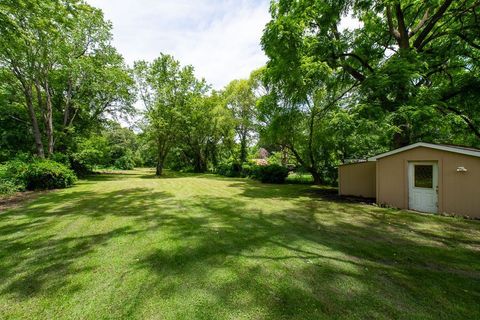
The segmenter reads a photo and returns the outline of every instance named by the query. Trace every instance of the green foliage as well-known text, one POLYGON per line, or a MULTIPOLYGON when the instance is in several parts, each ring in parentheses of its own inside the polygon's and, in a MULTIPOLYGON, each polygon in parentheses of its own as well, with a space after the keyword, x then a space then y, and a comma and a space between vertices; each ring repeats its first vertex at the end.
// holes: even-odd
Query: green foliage
POLYGON ((252 179, 259 180, 264 183, 284 183, 289 173, 289 169, 280 165, 275 164, 262 166, 258 165, 254 163, 241 163, 237 161, 229 161, 219 164, 216 168, 216 172, 217 174, 229 177, 248 177, 252 179))
POLYGON ((243 163, 241 166, 241 176, 245 177, 249 177, 253 179, 254 179, 258 176, 256 174, 258 167, 255 163, 247 162, 249 163, 243 163))
POLYGON ((266 67, 256 75, 267 93, 258 101, 261 146, 270 146, 290 156, 281 158, 283 165, 293 158, 297 165, 313 175, 315 183, 336 184, 336 166, 350 159, 359 159, 396 147, 419 141, 462 144, 475 146, 480 144, 479 120, 476 100, 480 96, 472 90, 479 87, 478 45, 468 36, 480 30, 472 17, 476 16, 473 1, 458 2, 446 1, 444 8, 436 1, 399 1, 395 2, 367 1, 342 1, 338 2, 301 0, 297 1, 272 1, 271 11, 272 17, 264 32, 262 43, 269 60, 266 67), (349 15, 361 21, 355 28, 342 28, 342 20, 349 15), (461 23, 460 12, 464 12, 465 20, 461 23))
POLYGON ((79 151, 73 154, 73 158, 76 162, 89 169, 89 170, 93 170, 94 167, 99 164, 104 164, 105 153, 101 145, 97 144, 91 144, 91 140, 86 140, 78 145, 79 151))
POLYGON ((70 167, 70 158, 67 154, 63 153, 55 152, 57 153, 53 153, 49 158, 51 160, 61 164, 65 166, 70 167))
POLYGON ((242 163, 247 160, 248 147, 256 132, 255 128, 256 116, 256 99, 253 86, 252 81, 243 79, 241 80, 234 80, 227 85, 224 91, 225 101, 228 108, 232 113, 234 121, 236 137, 240 143, 240 152, 238 156, 240 162, 242 163))
POLYGON ((25 175, 29 168, 29 164, 26 162, 19 159, 15 159, 10 161, 9 161, 0 166, 0 179, 5 189, 9 189, 12 191, 25 191, 27 184, 26 185, 25 175))
POLYGON ((280 100, 287 100, 286 109, 301 103, 303 110, 316 105, 322 110, 333 102, 347 110, 361 106, 363 117, 376 121, 380 127, 391 126, 385 132, 385 147, 399 147, 413 142, 422 141, 465 144, 475 146, 480 146, 480 114, 478 106, 480 80, 480 48, 477 36, 480 32, 480 25, 477 20, 478 6, 474 0, 460 1, 406 1, 320 1, 300 0, 296 1, 272 1, 271 9, 272 19, 267 25, 262 38, 262 45, 269 59, 265 73, 266 80, 272 86, 280 100), (344 28, 342 24, 347 16, 348 20, 359 19, 358 25, 344 28), (325 103, 315 102, 318 98, 325 103))
POLYGON ((230 159, 230 160, 225 161, 216 166, 215 173, 225 176, 230 177, 249 177, 257 180, 257 170, 260 166, 256 165, 256 163, 252 161, 243 163, 239 161, 230 159))
POLYGON ((135 62, 135 75, 141 98, 146 108, 145 119, 143 126, 147 141, 152 145, 152 149, 156 151, 156 159, 157 175, 161 175, 165 164, 165 160, 171 150, 177 141, 182 122, 182 111, 197 95, 205 90, 205 83, 197 80, 193 73, 193 67, 189 66, 185 67, 181 67, 179 62, 169 55, 161 54, 162 55, 151 63, 140 61, 135 62))
POLYGON ((204 172, 208 169, 210 164, 216 165, 225 145, 230 144, 233 139, 233 125, 232 116, 226 107, 222 96, 215 91, 208 93, 209 87, 204 80, 196 79, 192 65, 181 67, 180 62, 169 55, 162 54, 151 63, 143 61, 135 62, 135 75, 141 98, 146 107, 145 118, 141 126, 143 131, 142 136, 145 145, 142 149, 145 153, 149 163, 154 162, 159 176, 165 166, 179 170, 193 167, 194 172, 204 172))
POLYGON ((216 167, 216 173, 227 177, 244 177, 246 176, 242 174, 242 164, 236 161, 229 161, 221 163, 216 167))
POLYGON ((92 173, 92 168, 91 168, 80 162, 74 158, 70 158, 70 167, 76 175, 78 177, 84 177, 92 173))
POLYGON ((17 184, 13 181, 0 178, 0 195, 9 195, 20 191, 24 191, 24 188, 20 185, 17 184))
POLYGON ((138 155, 138 139, 136 134, 129 128, 122 128, 119 123, 109 122, 104 126, 100 128, 97 132, 93 133, 87 138, 78 139, 75 144, 76 152, 73 152, 70 161, 75 161, 76 164, 91 171, 96 167, 121 167, 122 169, 133 168, 137 163, 142 165, 142 160, 138 155))
POLYGON ((37 160, 28 165, 27 169, 24 173, 22 177, 25 183, 26 189, 31 190, 42 190, 49 189, 66 188, 71 186, 76 182, 77 178, 75 174, 72 170, 61 164, 51 160, 37 160))
MULTIPOLYGON (((269 60, 266 66, 253 72, 249 79, 233 80, 221 91, 212 90, 205 80, 196 78, 193 66, 183 66, 173 56, 162 54, 152 62, 138 61, 130 71, 112 44, 111 24, 105 20, 102 12, 82 0, 64 1, 4 0, 0 7, 0 162, 14 159, 20 153, 45 157, 70 167, 78 174, 84 174, 96 167, 113 167, 128 169, 142 165, 157 167, 157 175, 165 167, 182 171, 205 172, 213 169, 224 175, 261 178, 257 166, 246 161, 257 157, 249 149, 264 148, 272 153, 268 163, 309 172, 317 184, 336 184, 337 165, 351 159, 361 158, 409 143, 420 141, 460 144, 480 147, 480 111, 479 107, 480 61, 478 6, 474 0, 458 1, 383 1, 271 0, 271 18, 264 31, 261 44, 269 60), (138 125, 140 134, 109 119, 128 120, 134 113, 133 103, 137 95, 146 106, 138 125), (345 17, 358 19, 361 23, 354 28, 342 28, 345 17)), ((3 189, 16 189, 6 183, 3 189)))
POLYGON ((22 104, 22 98, 21 93, 10 86, 10 83, 15 81, 14 77, 6 70, 0 66, 0 163, 12 159, 20 152, 30 153, 34 152, 31 141, 30 135, 25 133, 31 129, 28 121, 28 116, 25 112, 25 108, 22 104))
POLYGON ((114 164, 115 167, 122 170, 133 170, 135 166, 135 161, 132 155, 130 154, 126 154, 116 160, 114 164))
POLYGON ((10 193, 18 191, 31 190, 40 190, 70 187, 77 180, 75 173, 65 165, 52 160, 38 159, 34 159, 27 162, 15 159, 7 162, 0 166, 0 193, 10 193))
POLYGON ((275 183, 277 184, 284 183, 289 173, 288 168, 275 164, 264 166, 257 166, 253 174, 252 178, 260 180, 263 183, 275 183))
POLYGON ((101 11, 90 6, 81 0, 65 1, 57 0, 43 1, 20 0, 16 1, 2 1, 0 8, 0 17, 7 17, 8 23, 2 26, 2 36, 0 41, 0 133, 2 137, 0 144, 0 160, 12 159, 16 151, 35 152, 39 157, 50 156, 57 150, 64 152, 74 148, 78 138, 87 136, 110 117, 124 117, 133 114, 134 82, 121 57, 112 46, 111 24, 105 20, 101 11))
POLYGON ((105 149, 106 157, 104 157, 104 165, 111 165, 118 159, 123 158, 131 158, 134 162, 134 156, 133 154, 137 151, 139 142, 137 136, 135 132, 129 128, 125 128, 120 126, 120 124, 113 122, 111 122, 102 130, 101 135, 106 143, 105 149))

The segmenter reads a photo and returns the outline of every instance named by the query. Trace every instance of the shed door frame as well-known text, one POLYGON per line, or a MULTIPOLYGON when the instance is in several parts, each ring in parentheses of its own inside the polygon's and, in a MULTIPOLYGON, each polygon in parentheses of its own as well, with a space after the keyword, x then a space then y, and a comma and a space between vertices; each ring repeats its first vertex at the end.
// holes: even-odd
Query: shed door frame
POLYGON ((438 213, 439 209, 439 182, 438 184, 439 169, 438 162, 434 161, 408 161, 408 205, 409 209, 419 211, 433 213, 438 213), (431 180, 427 179, 422 181, 417 179, 417 183, 421 186, 416 185, 415 175, 416 169, 422 170, 418 166, 427 166, 427 173, 428 171, 428 166, 432 166, 431 180))

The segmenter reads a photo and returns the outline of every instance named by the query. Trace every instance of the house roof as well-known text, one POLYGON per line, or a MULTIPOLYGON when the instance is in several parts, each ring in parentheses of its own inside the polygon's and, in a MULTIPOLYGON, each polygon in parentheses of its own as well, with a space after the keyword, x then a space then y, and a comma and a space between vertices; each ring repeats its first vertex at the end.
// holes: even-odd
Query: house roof
POLYGON ((480 149, 478 149, 467 147, 451 145, 443 144, 435 144, 429 143, 419 142, 384 153, 368 158, 369 161, 375 161, 378 159, 382 158, 409 150, 420 147, 422 147, 455 153, 467 155, 476 157, 480 157, 480 149))

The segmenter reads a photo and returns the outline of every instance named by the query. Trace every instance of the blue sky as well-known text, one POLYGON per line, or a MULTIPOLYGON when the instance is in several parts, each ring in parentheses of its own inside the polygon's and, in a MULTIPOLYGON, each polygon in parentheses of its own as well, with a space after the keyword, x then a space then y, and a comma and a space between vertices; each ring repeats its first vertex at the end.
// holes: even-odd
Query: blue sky
POLYGON ((267 60, 261 49, 260 40, 265 25, 269 20, 269 0, 108 0, 87 0, 88 3, 103 10, 106 18, 113 23, 114 45, 130 64, 139 59, 152 60, 161 52, 171 54, 183 64, 192 64, 195 68, 198 77, 203 77, 217 89, 220 89, 233 79, 247 78, 251 71, 265 64, 267 60))

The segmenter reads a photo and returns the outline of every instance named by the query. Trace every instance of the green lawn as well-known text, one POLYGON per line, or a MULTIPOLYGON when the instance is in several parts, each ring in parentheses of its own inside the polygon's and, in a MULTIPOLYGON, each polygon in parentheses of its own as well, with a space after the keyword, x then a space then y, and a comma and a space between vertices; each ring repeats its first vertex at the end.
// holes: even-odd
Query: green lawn
POLYGON ((123 174, 103 174, 81 181, 73 188, 44 194, 24 206, 0 214, 0 319, 463 319, 480 319, 480 222, 455 218, 417 214, 338 200, 331 191, 304 185, 264 185, 250 180, 223 178, 211 175, 178 175, 157 179, 144 170, 123 174))

